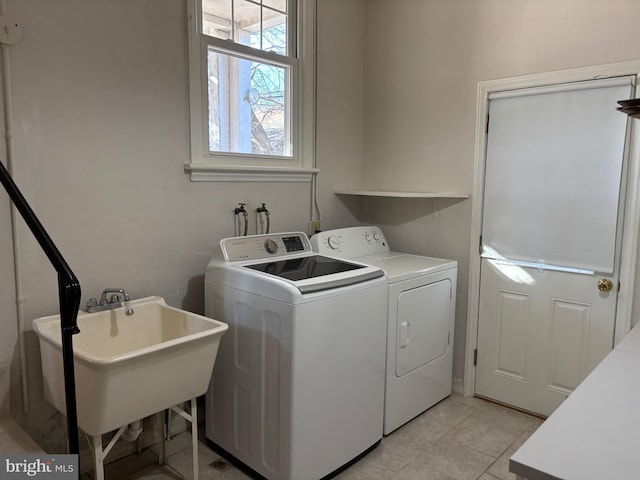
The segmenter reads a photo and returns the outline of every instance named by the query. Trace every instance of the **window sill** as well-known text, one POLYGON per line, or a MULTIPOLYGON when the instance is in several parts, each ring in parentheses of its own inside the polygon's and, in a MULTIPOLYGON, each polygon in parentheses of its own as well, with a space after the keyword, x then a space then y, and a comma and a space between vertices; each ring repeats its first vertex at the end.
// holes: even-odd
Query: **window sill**
POLYGON ((245 166, 235 166, 208 164, 184 163, 184 171, 190 174, 190 181, 195 182, 306 182, 311 182, 313 176, 320 171, 316 168, 261 167, 245 166))

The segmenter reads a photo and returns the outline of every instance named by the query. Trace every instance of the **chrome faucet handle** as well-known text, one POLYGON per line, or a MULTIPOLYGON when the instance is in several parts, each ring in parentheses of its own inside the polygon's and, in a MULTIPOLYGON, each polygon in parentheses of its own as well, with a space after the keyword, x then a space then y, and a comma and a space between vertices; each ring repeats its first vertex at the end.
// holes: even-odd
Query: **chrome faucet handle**
POLYGON ((125 301, 129 301, 129 296, 126 290, 121 288, 107 288, 102 291, 101 299, 102 299, 106 300, 109 293, 114 294, 121 295, 124 302, 125 301))
POLYGON ((95 298, 90 298, 87 302, 87 312, 96 312, 118 308, 124 305, 125 309, 125 314, 128 316, 133 315, 134 311, 130 304, 130 298, 128 293, 125 289, 117 288, 107 288, 103 290, 99 300, 95 298), (108 299, 108 294, 111 294, 108 299))

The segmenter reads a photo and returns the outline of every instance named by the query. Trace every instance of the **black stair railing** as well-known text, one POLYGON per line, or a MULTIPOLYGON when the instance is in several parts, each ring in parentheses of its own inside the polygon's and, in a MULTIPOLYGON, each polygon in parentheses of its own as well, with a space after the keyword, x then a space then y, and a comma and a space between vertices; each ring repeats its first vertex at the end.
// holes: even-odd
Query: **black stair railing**
POLYGON ((81 287, 78 280, 16 185, 4 165, 0 161, 0 181, 51 263, 58 274, 58 283, 61 325, 62 346, 67 422, 68 448, 70 454, 79 454, 79 447, 75 379, 73 355, 73 343, 72 336, 80 331, 77 325, 77 317, 79 309, 81 296, 81 287))

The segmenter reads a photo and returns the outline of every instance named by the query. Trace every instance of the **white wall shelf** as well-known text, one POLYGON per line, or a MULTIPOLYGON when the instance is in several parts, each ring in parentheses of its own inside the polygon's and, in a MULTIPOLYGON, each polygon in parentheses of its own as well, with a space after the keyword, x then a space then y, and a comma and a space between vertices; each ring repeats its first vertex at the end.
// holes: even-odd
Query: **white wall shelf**
POLYGON ((458 193, 436 192, 420 192, 398 191, 363 190, 357 190, 336 190, 334 193, 338 195, 348 195, 359 196, 380 197, 405 198, 452 198, 465 199, 470 197, 470 194, 458 193))

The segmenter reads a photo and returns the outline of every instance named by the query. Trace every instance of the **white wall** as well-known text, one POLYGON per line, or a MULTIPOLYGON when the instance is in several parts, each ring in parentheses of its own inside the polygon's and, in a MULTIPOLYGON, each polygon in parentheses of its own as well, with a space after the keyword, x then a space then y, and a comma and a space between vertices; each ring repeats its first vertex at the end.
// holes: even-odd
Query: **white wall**
MULTIPOLYGON (((163 295, 168 303, 198 312, 203 310, 203 275, 214 245, 223 237, 234 235, 233 210, 241 201, 253 210, 264 201, 271 212, 272 231, 307 230, 310 210, 310 184, 191 183, 182 168, 188 157, 188 78, 185 0, 7 0, 7 14, 24 27, 24 38, 11 48, 16 157, 15 179, 81 282, 84 302, 107 286, 125 287, 133 298, 151 295, 163 295)), ((361 0, 341 10, 339 1, 322 2, 321 13, 331 21, 321 21, 318 34, 322 52, 318 61, 321 72, 318 79, 318 164, 321 170, 320 201, 328 206, 327 223, 346 224, 354 221, 352 214, 332 195, 332 169, 337 168, 341 178, 359 178, 362 143, 362 63, 351 64, 351 56, 361 53, 363 22, 353 31, 350 20, 363 17, 361 0), (334 60, 345 74, 358 80, 346 83, 335 80, 334 60), (333 35, 354 45, 354 50, 342 51, 333 35), (348 15, 341 26, 332 24, 338 9, 348 15), (337 140, 336 118, 342 119, 337 140)), ((57 277, 24 225, 20 229, 26 319, 31 412, 23 418, 17 363, 12 262, 6 200, 0 196, 0 269, 3 288, 0 294, 0 371, 4 362, 12 362, 11 410, 48 451, 62 451, 63 430, 59 416, 43 401, 38 346, 30 327, 32 319, 58 311, 57 277)))
POLYGON ((14 347, 17 341, 17 328, 15 318, 15 304, 14 275, 13 262, 11 253, 12 249, 10 210, 8 197, 0 195, 0 225, 4 226, 0 230, 0 347, 0 416, 5 415, 9 412, 9 396, 11 363, 15 351, 14 347))
POLYGON ((318 0, 318 39, 317 129, 318 133, 317 157, 321 171, 318 176, 323 230, 345 227, 359 223, 356 217, 359 205, 351 199, 339 198, 332 193, 336 189, 353 187, 359 185, 363 162, 364 138, 363 102, 364 44, 364 0, 318 0), (350 214, 344 215, 345 206, 350 214))
MULTIPOLYGON (((632 0, 367 0, 366 5, 365 43, 365 139, 363 185, 370 188, 471 192, 473 175, 476 91, 479 81, 540 72, 638 59, 637 20, 640 16, 640 2, 632 0)), ((460 263, 455 343, 454 378, 461 379, 463 375, 471 201, 394 201, 369 200, 364 202, 361 216, 368 222, 382 224, 394 248, 457 259, 460 263)))

